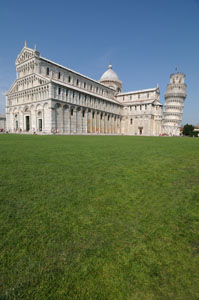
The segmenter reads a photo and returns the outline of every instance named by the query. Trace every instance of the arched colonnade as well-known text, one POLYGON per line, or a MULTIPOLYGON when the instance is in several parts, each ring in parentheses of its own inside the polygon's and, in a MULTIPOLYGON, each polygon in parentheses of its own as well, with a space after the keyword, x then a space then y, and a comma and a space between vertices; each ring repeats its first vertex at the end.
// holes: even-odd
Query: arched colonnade
POLYGON ((118 115, 111 113, 85 107, 68 104, 56 103, 54 104, 45 102, 43 105, 42 103, 35 105, 25 105, 22 107, 15 107, 14 109, 10 108, 8 116, 9 120, 10 127, 8 128, 9 132, 24 133, 41 133, 50 134, 54 133, 65 134, 121 134, 121 123, 122 117, 118 115))
POLYGON ((100 134, 121 134, 121 116, 106 112, 96 110, 83 107, 80 107, 72 105, 63 104, 56 103, 53 109, 54 115, 52 125, 52 130, 59 133, 68 134, 85 134, 89 133, 100 134))

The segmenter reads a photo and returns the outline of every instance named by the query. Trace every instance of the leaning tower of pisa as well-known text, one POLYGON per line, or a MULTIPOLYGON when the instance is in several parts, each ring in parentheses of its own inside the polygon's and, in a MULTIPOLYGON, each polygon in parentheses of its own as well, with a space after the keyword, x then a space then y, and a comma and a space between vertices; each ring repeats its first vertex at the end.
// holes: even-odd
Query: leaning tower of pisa
POLYGON ((179 136, 180 134, 180 126, 181 126, 183 110, 184 106, 184 102, 187 95, 186 92, 186 84, 184 83, 185 75, 186 74, 180 73, 170 74, 170 82, 167 86, 165 97, 164 114, 163 121, 163 125, 162 132, 171 136, 179 136))

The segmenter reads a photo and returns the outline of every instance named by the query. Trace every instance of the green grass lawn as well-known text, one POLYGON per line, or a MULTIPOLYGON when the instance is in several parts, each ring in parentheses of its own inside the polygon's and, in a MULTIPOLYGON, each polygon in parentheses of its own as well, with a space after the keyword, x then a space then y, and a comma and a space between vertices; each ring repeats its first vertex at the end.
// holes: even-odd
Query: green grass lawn
POLYGON ((199 270, 199 138, 169 138, 106 136, 46 136, 0 135, 0 270, 0 299, 55 300, 66 299, 77 300, 150 300, 157 299, 186 300, 199 299, 199 286, 198 282, 199 270))

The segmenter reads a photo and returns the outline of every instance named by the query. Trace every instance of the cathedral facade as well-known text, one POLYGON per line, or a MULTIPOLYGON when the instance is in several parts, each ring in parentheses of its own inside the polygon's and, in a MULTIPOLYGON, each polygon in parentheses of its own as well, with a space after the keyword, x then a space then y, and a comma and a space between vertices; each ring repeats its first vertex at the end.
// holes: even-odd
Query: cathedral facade
MULTIPOLYGON (((16 66, 17 78, 9 90, 6 96, 6 117, 7 131, 12 133, 75 134, 117 134, 136 135, 157 136, 163 133, 164 129, 166 130, 168 124, 164 122, 164 128, 162 117, 163 107, 160 101, 160 92, 158 87, 150 89, 122 93, 122 83, 117 75, 109 64, 108 70, 101 77, 99 81, 90 78, 60 65, 40 56, 40 53, 35 49, 28 48, 26 42, 24 47, 16 60, 16 66)), ((175 123, 170 123, 169 131, 172 136, 172 124, 179 126, 182 115, 178 115, 178 124, 173 117, 172 121, 175 123)), ((169 109, 176 109, 176 105, 181 105, 180 111, 182 111, 182 101, 177 101, 174 107, 167 106, 167 117, 169 109)))

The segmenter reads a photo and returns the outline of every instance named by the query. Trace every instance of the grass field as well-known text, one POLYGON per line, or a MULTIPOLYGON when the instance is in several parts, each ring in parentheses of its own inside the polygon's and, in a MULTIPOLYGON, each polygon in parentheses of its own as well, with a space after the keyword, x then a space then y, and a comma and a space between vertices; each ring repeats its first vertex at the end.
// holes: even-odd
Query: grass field
POLYGON ((46 136, 0 135, 0 233, 0 299, 55 300, 66 299, 77 300, 146 300, 163 299, 186 300, 199 299, 199 286, 198 282, 199 270, 199 138, 173 138, 94 136, 46 136))

